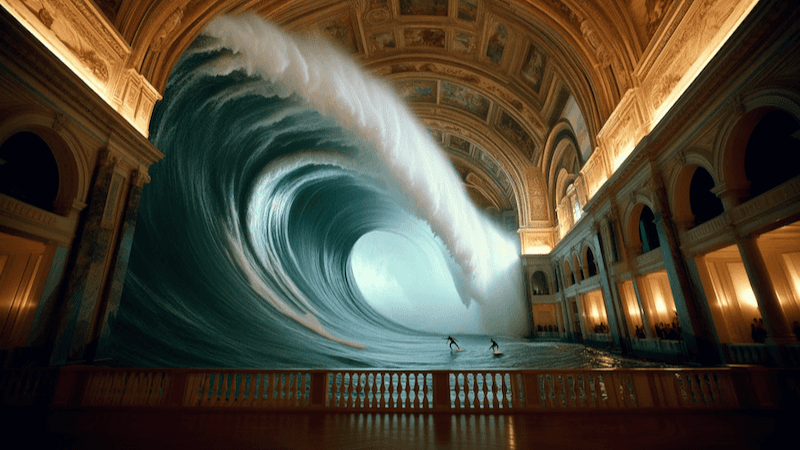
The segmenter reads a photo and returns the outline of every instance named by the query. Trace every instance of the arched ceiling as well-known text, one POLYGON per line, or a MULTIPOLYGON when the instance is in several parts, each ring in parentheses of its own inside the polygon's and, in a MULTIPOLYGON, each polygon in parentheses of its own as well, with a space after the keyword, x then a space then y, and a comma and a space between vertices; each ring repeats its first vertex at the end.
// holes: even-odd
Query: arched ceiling
POLYGON ((553 173, 566 163, 553 158, 571 158, 583 163, 588 155, 574 156, 596 148, 595 137, 635 80, 634 71, 664 16, 680 2, 673 0, 177 0, 95 0, 132 48, 131 65, 162 92, 173 64, 208 22, 220 14, 254 12, 295 32, 321 34, 354 56, 367 70, 392 82, 434 137, 451 156, 473 200, 482 207, 516 212, 521 226, 535 222, 553 224, 553 173), (573 152, 554 151, 562 138, 571 140, 573 152))

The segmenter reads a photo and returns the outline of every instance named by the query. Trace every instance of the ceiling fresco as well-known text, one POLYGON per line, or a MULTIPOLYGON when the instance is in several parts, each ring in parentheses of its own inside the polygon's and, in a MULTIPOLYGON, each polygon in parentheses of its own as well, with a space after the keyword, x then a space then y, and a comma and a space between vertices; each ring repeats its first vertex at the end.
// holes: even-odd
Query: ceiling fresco
POLYGON ((673 104, 703 65, 694 62, 707 60, 754 5, 754 0, 392 0, 61 0, 3 0, 3 5, 74 65, 75 72, 146 136, 152 108, 163 92, 172 67, 209 21, 223 14, 255 13, 294 33, 317 35, 332 42, 376 76, 385 79, 408 104, 431 134, 461 167, 460 173, 479 174, 485 185, 470 194, 495 192, 480 202, 517 213, 520 229, 557 226, 552 208, 536 206, 557 204, 551 178, 564 157, 579 163, 569 166, 573 177, 583 177, 589 198, 625 159, 635 145, 673 104), (565 139, 574 144, 570 152, 556 151, 565 139))

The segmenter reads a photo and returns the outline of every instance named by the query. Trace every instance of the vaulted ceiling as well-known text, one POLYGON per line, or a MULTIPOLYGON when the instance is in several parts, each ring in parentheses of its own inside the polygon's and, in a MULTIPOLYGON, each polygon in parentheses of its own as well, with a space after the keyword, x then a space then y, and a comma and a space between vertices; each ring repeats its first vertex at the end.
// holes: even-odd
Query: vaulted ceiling
POLYGON ((367 70, 392 82, 441 146, 448 151, 473 200, 485 210, 513 213, 519 225, 554 226, 556 205, 565 188, 596 147, 595 137, 625 94, 636 82, 635 71, 665 16, 685 3, 679 0, 245 0, 95 0, 98 5, 132 48, 131 65, 162 92, 171 68, 208 21, 221 14, 253 12, 298 33, 314 33, 326 37, 362 63, 367 70))

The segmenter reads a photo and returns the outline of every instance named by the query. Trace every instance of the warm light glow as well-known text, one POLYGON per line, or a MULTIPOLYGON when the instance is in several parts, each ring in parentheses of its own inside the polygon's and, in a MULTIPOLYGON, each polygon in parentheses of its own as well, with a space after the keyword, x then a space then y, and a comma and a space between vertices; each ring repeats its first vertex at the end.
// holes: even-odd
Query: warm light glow
POLYGON ((800 298, 800 274, 798 268, 800 265, 800 252, 794 252, 790 253, 786 253, 782 255, 788 271, 790 277, 790 281, 794 289, 794 293, 796 298, 800 298))
POLYGON ((720 34, 705 42, 704 52, 700 54, 693 65, 684 74, 679 82, 662 103, 660 107, 654 113, 654 119, 648 133, 658 124, 690 85, 712 60, 745 18, 758 2, 758 0, 750 0, 748 1, 740 1, 738 5, 738 11, 733 12, 729 18, 735 19, 725 27, 725 32, 720 34))
POLYGON ((759 308, 758 307, 757 301, 751 286, 745 269, 743 263, 728 263, 728 269, 734 288, 736 296, 741 306, 746 306, 755 309, 759 308))

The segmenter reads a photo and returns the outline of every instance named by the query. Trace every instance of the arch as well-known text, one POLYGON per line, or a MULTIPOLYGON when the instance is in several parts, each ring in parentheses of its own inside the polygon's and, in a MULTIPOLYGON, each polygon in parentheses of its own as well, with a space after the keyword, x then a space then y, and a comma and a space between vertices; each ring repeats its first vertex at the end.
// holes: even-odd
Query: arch
POLYGON ((706 157, 701 154, 702 149, 695 149, 680 156, 680 167, 674 174, 669 184, 669 193, 670 209, 676 223, 685 224, 689 227, 694 224, 694 220, 689 201, 689 196, 692 180, 697 169, 701 168, 707 172, 712 178, 715 186, 717 186, 719 178, 714 169, 713 165, 706 157))
POLYGON ((770 88, 749 95, 745 98, 737 97, 732 102, 741 101, 740 106, 733 103, 734 107, 729 108, 729 117, 722 127, 715 145, 714 164, 717 169, 719 185, 724 186, 726 190, 741 190, 750 189, 746 176, 744 158, 749 139, 753 131, 760 121, 771 111, 778 109, 784 111, 800 122, 800 94, 794 90, 778 88, 770 88))
POLYGON ((756 125, 748 140, 744 156, 745 174, 749 183, 749 197, 754 198, 800 174, 795 158, 800 156, 800 141, 795 137, 800 131, 800 121, 787 112, 781 109, 775 109, 767 112, 756 125))
POLYGON ((698 167, 694 172, 689 187, 689 207, 694 219, 694 225, 697 226, 714 218, 721 214, 725 210, 721 201, 714 193, 713 189, 715 185, 715 181, 709 172, 702 167, 698 167))
POLYGON ((655 218, 654 214, 650 208, 645 205, 641 210, 638 222, 639 234, 639 239, 642 244, 642 253, 646 253, 659 247, 660 247, 660 243, 654 219, 655 218))
POLYGON ((598 269, 597 265, 591 245, 586 245, 583 250, 582 255, 587 278, 589 278, 598 274, 598 269))
POLYGON ((27 132, 32 133, 41 138, 51 151, 59 171, 58 193, 53 203, 53 213, 63 216, 68 216, 72 212, 74 201, 82 202, 88 194, 89 184, 91 175, 85 155, 77 141, 63 126, 57 130, 52 127, 56 120, 53 114, 42 111, 20 110, 11 110, 7 119, 0 123, 0 143, 5 142, 12 136, 21 132, 27 132))
POLYGON ((0 192, 31 205, 52 213, 59 188, 59 173, 57 163, 49 147, 37 134, 27 131, 22 131, 13 135, 0 144, 0 192))
POLYGON ((533 291, 534 295, 549 295, 549 285, 548 281, 547 276, 542 270, 538 270, 531 275, 531 284, 533 291))
POLYGON ((576 281, 575 275, 573 270, 571 264, 568 259, 563 261, 564 273, 564 283, 565 287, 568 287, 574 285, 576 281))
POLYGON ((583 272, 583 268, 580 263, 580 260, 577 253, 573 253, 572 258, 575 269, 574 273, 576 274, 576 281, 578 282, 582 281, 586 278, 584 273, 583 272))

